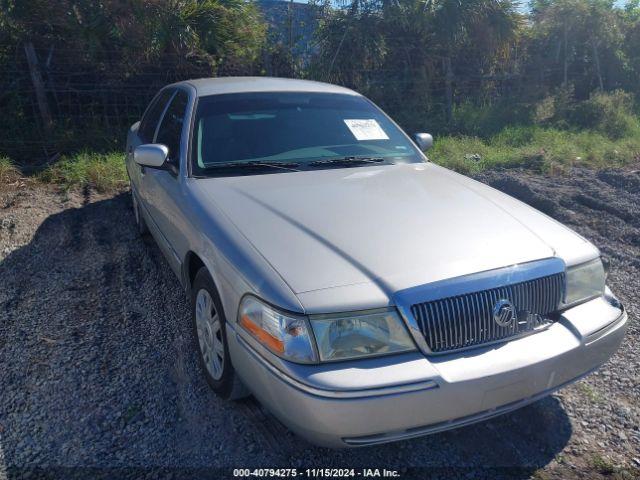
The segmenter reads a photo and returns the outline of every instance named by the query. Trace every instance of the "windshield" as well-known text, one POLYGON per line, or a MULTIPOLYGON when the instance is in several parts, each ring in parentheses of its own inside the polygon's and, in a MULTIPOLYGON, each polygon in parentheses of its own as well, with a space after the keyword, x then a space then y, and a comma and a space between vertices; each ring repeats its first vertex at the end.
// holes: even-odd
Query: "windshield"
POLYGON ((300 169, 317 168, 321 165, 331 165, 330 160, 354 160, 354 165, 361 166, 367 164, 367 159, 382 163, 410 163, 421 162, 422 158, 413 143, 377 108, 362 96, 339 94, 278 92, 217 95, 199 98, 194 126, 192 151, 193 173, 198 176, 211 174, 225 164, 257 163, 288 166, 277 171, 290 171, 292 165, 300 169))

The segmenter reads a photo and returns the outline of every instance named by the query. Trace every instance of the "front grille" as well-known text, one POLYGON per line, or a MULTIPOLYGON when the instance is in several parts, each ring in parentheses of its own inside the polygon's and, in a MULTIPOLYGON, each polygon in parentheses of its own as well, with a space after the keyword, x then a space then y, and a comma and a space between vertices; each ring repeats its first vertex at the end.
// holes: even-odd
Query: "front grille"
POLYGON ((418 324, 430 350, 435 353, 442 353, 491 343, 537 330, 551 323, 549 315, 557 310, 562 299, 564 288, 564 273, 559 273, 545 277, 492 289, 470 293, 412 305, 411 311, 418 324), (502 326, 494 319, 494 308, 499 302, 512 304, 515 316, 508 325, 502 326))

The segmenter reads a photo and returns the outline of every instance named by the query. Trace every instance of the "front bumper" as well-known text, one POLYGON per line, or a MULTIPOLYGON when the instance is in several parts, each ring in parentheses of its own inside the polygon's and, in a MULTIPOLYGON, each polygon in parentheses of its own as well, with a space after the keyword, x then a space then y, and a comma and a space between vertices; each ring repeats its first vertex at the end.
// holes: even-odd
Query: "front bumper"
POLYGON ((624 311, 601 297, 565 312, 560 320, 542 332, 500 344, 452 354, 428 358, 418 352, 398 356, 327 365, 303 366, 284 362, 270 363, 237 333, 230 329, 229 342, 232 362, 243 381, 261 402, 292 430, 313 443, 336 448, 384 443, 433 433, 476 422, 515 409, 549 394, 591 372, 605 362, 618 348, 626 331, 627 316, 624 311))

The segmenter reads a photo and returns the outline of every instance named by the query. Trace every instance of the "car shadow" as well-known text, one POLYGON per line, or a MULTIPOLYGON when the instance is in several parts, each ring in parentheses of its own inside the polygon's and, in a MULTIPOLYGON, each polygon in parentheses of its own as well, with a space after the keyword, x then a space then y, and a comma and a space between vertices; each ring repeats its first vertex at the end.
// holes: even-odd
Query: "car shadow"
POLYGON ((196 359, 186 296, 154 242, 141 240, 134 227, 129 194, 123 194, 51 215, 41 224, 28 244, 10 253, 0 264, 0 313, 0 479, 4 470, 8 478, 21 478, 27 473, 41 473, 45 478, 100 476, 107 478, 169 473, 178 477, 230 477, 234 468, 292 467, 297 468, 384 468, 398 471, 406 477, 486 474, 491 477, 527 478, 553 460, 569 441, 572 433, 570 421, 558 398, 550 397, 522 409, 482 423, 426 437, 380 446, 338 451, 312 446, 286 429, 252 398, 237 402, 223 402, 209 390, 196 359))

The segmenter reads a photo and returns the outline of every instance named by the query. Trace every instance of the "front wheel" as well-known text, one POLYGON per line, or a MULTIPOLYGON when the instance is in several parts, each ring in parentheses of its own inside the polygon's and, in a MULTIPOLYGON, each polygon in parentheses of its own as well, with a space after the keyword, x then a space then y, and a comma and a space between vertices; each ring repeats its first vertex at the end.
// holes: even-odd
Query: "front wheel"
POLYGON ((226 321, 216 288, 207 270, 203 266, 196 275, 191 292, 191 302, 193 326, 196 339, 200 363, 204 371, 207 381, 216 394, 225 399, 237 399, 249 395, 237 376, 230 360, 226 336, 226 321))

